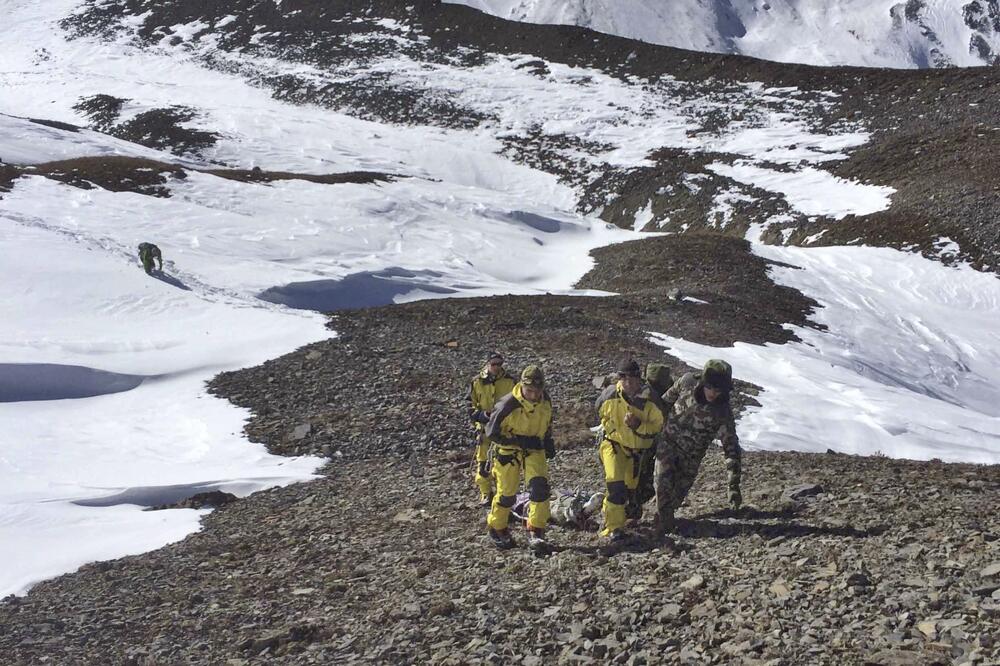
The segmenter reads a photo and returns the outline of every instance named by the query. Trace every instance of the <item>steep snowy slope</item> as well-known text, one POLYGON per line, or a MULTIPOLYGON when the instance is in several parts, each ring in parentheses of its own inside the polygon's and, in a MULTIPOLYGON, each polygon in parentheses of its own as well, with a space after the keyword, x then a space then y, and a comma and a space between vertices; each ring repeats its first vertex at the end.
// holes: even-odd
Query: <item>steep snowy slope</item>
POLYGON ((823 65, 843 65, 910 68, 994 65, 1000 55, 1000 7, 995 0, 663 0, 444 0, 457 4, 464 4, 507 19, 526 22, 576 25, 602 32, 685 49, 746 55, 768 60, 823 65))

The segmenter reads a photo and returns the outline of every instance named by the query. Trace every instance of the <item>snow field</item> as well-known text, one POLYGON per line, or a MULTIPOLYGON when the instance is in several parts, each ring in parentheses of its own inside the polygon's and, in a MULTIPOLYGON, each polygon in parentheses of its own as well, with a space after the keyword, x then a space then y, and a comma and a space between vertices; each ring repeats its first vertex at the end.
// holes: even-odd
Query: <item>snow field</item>
MULTIPOLYGON (((708 358, 721 357, 732 362, 736 376, 766 389, 758 398, 763 406, 749 409, 739 422, 740 437, 748 448, 769 450, 834 451, 865 455, 880 453, 891 457, 1000 464, 1000 329, 1000 279, 964 266, 951 268, 921 256, 886 248, 852 247, 777 247, 754 242, 754 252, 781 264, 770 268, 772 278, 815 299, 821 306, 810 319, 828 329, 793 327, 801 342, 761 346, 738 343, 733 348, 712 348, 653 332, 651 339, 687 362, 700 367, 708 358)), ((820 195, 813 204, 823 207, 820 195)))
MULTIPOLYGON (((255 298, 265 288, 295 281, 341 278, 359 272, 395 268, 432 272, 458 295, 565 291, 590 268, 589 249, 637 236, 566 211, 576 196, 552 177, 497 157, 499 142, 487 135, 377 125, 316 108, 286 105, 235 78, 202 69, 175 50, 155 54, 84 40, 65 42, 51 23, 75 4, 10 2, 10 27, 0 30, 0 46, 9 54, 0 65, 0 82, 4 87, 0 119, 0 153, 25 164, 87 154, 135 154, 171 162, 173 158, 90 132, 76 133, 31 123, 15 116, 39 116, 81 122, 71 107, 78 97, 102 92, 140 99, 150 108, 182 102, 208 111, 207 124, 224 136, 210 158, 244 166, 316 172, 374 170, 407 175, 391 183, 331 186, 293 180, 262 184, 231 181, 195 172, 169 183, 171 199, 73 188, 41 177, 22 178, 0 201, 0 273, 7 288, 0 304, 0 363, 63 364, 150 377, 132 391, 83 399, 0 404, 0 436, 7 445, 0 459, 0 558, 5 564, 0 594, 24 593, 34 582, 93 560, 112 558, 160 546, 197 528, 198 511, 143 512, 138 505, 92 506, 102 498, 148 494, 166 486, 214 487, 242 494, 311 477, 320 459, 272 457, 241 435, 246 412, 205 394, 204 382, 221 371, 254 365, 330 335, 320 315, 278 307, 255 298), (144 276, 134 257, 137 243, 156 241, 164 251, 167 273, 189 290, 144 276), (58 536, 87 547, 50 548, 58 536), (40 65, 35 59, 40 48, 48 54, 40 65)), ((426 296, 417 288, 396 300, 426 296)))
POLYGON ((689 50, 741 54, 774 61, 824 65, 845 65, 900 68, 924 68, 940 63, 960 67, 990 65, 970 46, 974 35, 980 36, 995 52, 1000 49, 1000 33, 973 31, 964 21, 964 8, 971 3, 966 0, 926 0, 916 11, 918 18, 910 21, 908 4, 894 0, 767 0, 672 0, 668 3, 661 0, 444 0, 448 3, 466 5, 505 19, 532 23, 578 25, 606 33, 689 50))

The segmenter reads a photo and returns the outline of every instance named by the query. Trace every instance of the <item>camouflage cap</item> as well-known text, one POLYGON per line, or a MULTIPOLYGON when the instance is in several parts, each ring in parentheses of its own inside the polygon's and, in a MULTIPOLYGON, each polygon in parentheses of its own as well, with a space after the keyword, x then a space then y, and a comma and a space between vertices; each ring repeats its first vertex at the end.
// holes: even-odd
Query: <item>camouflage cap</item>
POLYGON ((717 359, 711 359, 705 363, 702 374, 702 380, 705 385, 723 391, 729 391, 733 389, 732 376, 732 369, 730 364, 725 361, 717 359))
POLYGON ((658 363, 649 363, 646 367, 644 375, 646 382, 657 389, 659 389, 661 393, 671 386, 673 382, 670 368, 666 365, 658 363))
POLYGON ((545 384, 545 379, 543 370, 537 365, 532 364, 525 367, 521 374, 521 384, 529 386, 543 388, 545 384))

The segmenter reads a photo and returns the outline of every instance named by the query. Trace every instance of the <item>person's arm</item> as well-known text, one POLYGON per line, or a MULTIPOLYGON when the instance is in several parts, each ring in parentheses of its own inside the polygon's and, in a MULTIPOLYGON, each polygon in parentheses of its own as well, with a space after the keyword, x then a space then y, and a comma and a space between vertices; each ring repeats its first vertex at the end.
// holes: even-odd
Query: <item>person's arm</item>
POLYGON ((662 412, 657 405, 650 400, 646 400, 643 407, 642 420, 638 427, 634 429, 636 433, 645 439, 651 440, 662 428, 664 420, 662 412))
POLYGON ((468 411, 470 421, 474 424, 478 423, 485 424, 489 421, 489 415, 485 411, 480 409, 479 397, 479 393, 476 388, 476 382, 474 379, 469 385, 467 393, 467 399, 470 404, 468 411))
POLYGON ((617 396, 617 387, 614 385, 610 385, 603 390, 595 403, 597 409, 599 426, 601 426, 604 436, 608 436, 616 431, 616 425, 613 421, 611 414, 614 405, 610 401, 617 396))
POLYGON ((611 384, 602 390, 595 402, 595 409, 600 415, 603 404, 615 396, 617 392, 617 387, 615 384, 611 384))
POLYGON ((687 373, 674 382, 674 383, 661 397, 663 403, 662 408, 665 420, 670 419, 675 404, 685 392, 693 389, 697 384, 697 377, 692 373, 687 373))
POLYGON ((543 439, 543 445, 545 452, 546 459, 554 458, 556 454, 556 450, 552 430, 551 420, 543 439))
POLYGON ((674 383, 661 397, 664 412, 669 413, 679 398, 687 382, 684 380, 688 379, 689 375, 684 375, 676 381, 674 383))
POLYGON ((736 431, 735 420, 731 407, 727 407, 725 419, 719 430, 718 435, 721 441, 726 462, 726 466, 729 474, 728 487, 729 502, 734 509, 739 509, 742 504, 741 483, 742 461, 742 451, 736 431))
POLYGON ((507 394, 496 403, 486 426, 486 436, 497 443, 513 446, 519 445, 516 437, 507 437, 502 434, 502 421, 517 408, 519 404, 516 398, 511 394, 507 394))

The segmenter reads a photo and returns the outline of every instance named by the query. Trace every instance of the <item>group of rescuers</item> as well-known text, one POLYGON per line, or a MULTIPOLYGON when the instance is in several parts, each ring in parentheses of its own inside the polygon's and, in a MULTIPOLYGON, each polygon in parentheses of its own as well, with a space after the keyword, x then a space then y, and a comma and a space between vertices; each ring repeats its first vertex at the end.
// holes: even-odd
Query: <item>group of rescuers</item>
MULTIPOLYGON (((729 396, 733 388, 731 366, 723 360, 709 360, 700 373, 689 373, 672 383, 668 366, 650 362, 643 372, 636 360, 625 359, 618 368, 617 377, 609 377, 595 404, 600 420, 598 449, 605 476, 602 536, 612 544, 625 542, 629 537, 626 527, 638 525, 643 505, 655 495, 657 511, 655 527, 661 535, 675 528, 674 514, 689 493, 708 448, 717 437, 721 441, 728 468, 728 500, 734 510, 741 508, 741 452, 729 396)), ((475 478, 483 506, 489 505, 488 536, 500 550, 516 545, 508 527, 523 472, 527 493, 526 525, 530 547, 546 546, 545 530, 550 519, 550 487, 547 461, 556 455, 552 431, 552 405, 541 366, 525 366, 518 382, 505 371, 502 354, 491 353, 482 370, 469 385, 469 417, 477 431, 475 478)))

